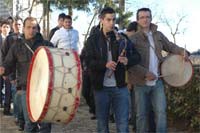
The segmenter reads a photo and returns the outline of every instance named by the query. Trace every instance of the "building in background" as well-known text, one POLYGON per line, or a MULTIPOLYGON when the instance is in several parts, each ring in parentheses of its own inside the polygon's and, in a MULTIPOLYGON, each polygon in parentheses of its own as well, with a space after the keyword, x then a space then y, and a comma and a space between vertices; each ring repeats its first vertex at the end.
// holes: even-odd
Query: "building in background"
POLYGON ((47 17, 43 15, 43 11, 45 8, 41 2, 40 4, 40 0, 0 0, 0 17, 1 19, 5 19, 9 17, 10 16, 19 16, 23 19, 24 19, 29 16, 35 17, 38 21, 41 27, 41 31, 46 38, 47 34, 47 30, 46 32, 47 22, 47 17))
POLYGON ((1 19, 6 18, 10 16, 12 16, 12 9, 13 11, 12 6, 12 2, 10 6, 11 7, 7 6, 7 2, 6 4, 5 0, 0 0, 0 17, 1 19))

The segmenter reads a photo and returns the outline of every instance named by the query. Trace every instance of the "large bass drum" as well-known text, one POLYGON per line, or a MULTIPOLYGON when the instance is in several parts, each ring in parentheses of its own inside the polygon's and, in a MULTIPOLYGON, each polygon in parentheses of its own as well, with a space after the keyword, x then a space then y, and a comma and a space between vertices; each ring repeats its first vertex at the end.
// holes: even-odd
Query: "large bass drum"
POLYGON ((171 86, 176 87, 180 87, 185 85, 185 84, 189 82, 192 77, 193 73, 193 69, 192 65, 190 61, 185 61, 183 58, 183 56, 177 55, 169 55, 164 61, 161 65, 161 76, 166 83, 171 86))
POLYGON ((30 119, 34 122, 40 121, 44 122, 59 123, 67 123, 71 121, 75 115, 77 109, 80 102, 81 86, 82 82, 81 67, 80 61, 77 53, 71 50, 65 50, 54 48, 50 48, 42 46, 37 49, 33 55, 30 67, 28 76, 27 91, 27 101, 28 111, 30 119))

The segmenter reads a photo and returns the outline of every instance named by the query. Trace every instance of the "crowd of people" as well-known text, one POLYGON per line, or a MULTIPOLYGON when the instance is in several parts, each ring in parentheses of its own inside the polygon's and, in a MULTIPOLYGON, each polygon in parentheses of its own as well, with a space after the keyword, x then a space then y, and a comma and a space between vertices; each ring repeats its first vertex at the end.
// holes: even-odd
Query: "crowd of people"
MULTIPOLYGON (((83 77, 82 94, 86 101, 89 107, 89 111, 92 115, 91 119, 97 119, 97 133, 109 133, 109 119, 116 123, 116 132, 121 133, 129 133, 129 124, 132 124, 134 130, 138 133, 152 132, 167 133, 167 120, 166 109, 167 105, 165 96, 164 87, 161 79, 159 78, 160 72, 159 64, 163 61, 162 50, 184 56, 188 61, 188 55, 183 48, 179 47, 168 40, 163 33, 157 30, 157 25, 152 23, 152 14, 150 8, 141 8, 137 10, 136 20, 130 23, 125 32, 119 32, 115 26, 116 18, 116 11, 110 7, 104 7, 99 15, 99 25, 93 27, 86 41, 80 55, 83 73, 83 77)), ((3 115, 12 115, 16 118, 16 122, 19 127, 19 130, 27 132, 40 132, 47 133, 51 132, 51 123, 37 122, 32 122, 28 115, 26 100, 27 80, 28 71, 33 53, 39 46, 45 46, 63 49, 70 49, 78 52, 80 50, 78 45, 79 41, 79 31, 73 28, 71 16, 61 13, 58 17, 58 25, 50 31, 48 39, 46 41, 40 32, 40 27, 36 19, 32 17, 27 17, 24 21, 19 17, 10 17, 0 22, 0 99, 0 106, 3 110, 3 115), (11 112, 11 101, 13 101, 14 108, 13 112, 11 112), (5 94, 2 93, 4 88, 5 94)))

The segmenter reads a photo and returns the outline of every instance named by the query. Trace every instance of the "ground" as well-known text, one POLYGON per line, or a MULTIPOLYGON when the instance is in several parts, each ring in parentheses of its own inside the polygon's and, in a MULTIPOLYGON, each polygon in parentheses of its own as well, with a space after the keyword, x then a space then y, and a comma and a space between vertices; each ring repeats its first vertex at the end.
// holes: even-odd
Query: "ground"
MULTIPOLYGON (((91 115, 88 112, 88 107, 85 103, 83 98, 82 100, 83 101, 80 105, 76 114, 75 118, 67 125, 56 125, 54 124, 52 128, 52 132, 50 133, 96 133, 96 120, 92 120, 90 119, 91 115)), ((23 133, 19 131, 14 121, 14 118, 11 116, 4 116, 2 112, 4 111, 1 108, 0 113, 0 133, 23 133)), ((188 133, 185 129, 184 131, 173 127, 169 127, 168 130, 169 133, 188 133)), ((111 133, 116 133, 115 127, 115 123, 110 123, 110 127, 111 133)), ((130 133, 135 133, 132 129, 132 127, 130 124, 130 133)))

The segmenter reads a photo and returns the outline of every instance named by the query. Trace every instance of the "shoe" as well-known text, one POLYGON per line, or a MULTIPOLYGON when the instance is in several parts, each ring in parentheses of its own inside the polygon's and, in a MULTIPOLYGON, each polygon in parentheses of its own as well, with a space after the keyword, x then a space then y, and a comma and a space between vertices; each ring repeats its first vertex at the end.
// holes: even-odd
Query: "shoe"
POLYGON ((94 120, 96 119, 96 116, 93 116, 89 119, 94 120))
POLYGON ((14 121, 16 125, 19 125, 19 121, 16 117, 15 120, 16 121, 14 121))
POLYGON ((12 116, 12 112, 11 114, 10 111, 3 111, 3 114, 7 116, 12 116))
POLYGON ((115 119, 113 114, 111 114, 109 120, 110 118, 111 123, 115 123, 115 119))
POLYGON ((4 105, 2 104, 0 104, 0 108, 4 108, 4 105))
POLYGON ((19 124, 19 126, 18 130, 20 131, 24 131, 24 124, 19 124))

